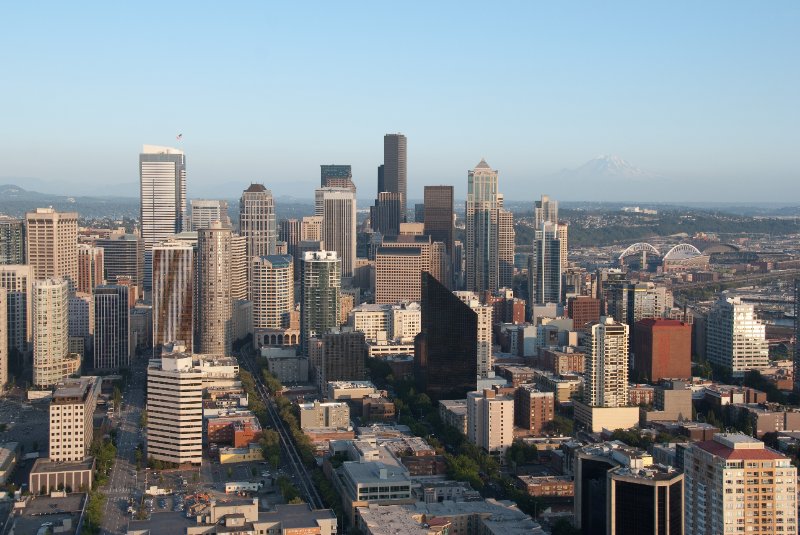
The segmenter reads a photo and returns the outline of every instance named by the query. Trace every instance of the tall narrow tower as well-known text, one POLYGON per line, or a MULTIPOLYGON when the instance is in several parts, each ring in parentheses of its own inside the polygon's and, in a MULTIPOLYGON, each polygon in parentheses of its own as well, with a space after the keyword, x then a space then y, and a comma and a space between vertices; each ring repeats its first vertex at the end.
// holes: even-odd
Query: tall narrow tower
POLYGON ((478 292, 496 290, 499 286, 499 256, 498 247, 499 243, 498 224, 499 215, 498 196, 498 172, 490 168, 484 159, 474 169, 468 172, 468 189, 466 207, 466 290, 478 292))
POLYGON ((528 274, 529 294, 529 304, 557 303, 561 301, 562 280, 561 275, 562 267, 561 246, 557 224, 546 222, 536 231, 533 246, 533 254, 529 258, 528 274))
POLYGON ((341 262, 341 277, 352 277, 356 258, 356 235, 357 215, 356 194, 354 190, 343 188, 321 188, 316 190, 316 198, 315 215, 322 217, 322 239, 326 250, 336 252, 341 262))
POLYGON ((189 227, 185 222, 187 210, 186 195, 186 175, 185 156, 183 151, 174 148, 148 145, 144 145, 139 157, 140 173, 140 215, 141 235, 144 247, 144 288, 149 291, 152 287, 152 247, 189 227))
POLYGON ((58 212, 51 208, 38 208, 34 211, 26 213, 26 235, 28 264, 34 267, 34 276, 39 280, 50 278, 63 278, 68 281, 70 291, 74 292, 78 283, 78 255, 77 248, 78 214, 74 212, 58 212))
POLYGON ((246 251, 248 260, 254 256, 274 255, 277 238, 277 231, 273 193, 262 184, 252 183, 243 193, 240 200, 240 234, 246 238, 246 251))
MULTIPOLYGON (((407 198, 407 141, 406 136, 399 134, 386 134, 384 137, 384 149, 383 190, 379 189, 378 194, 382 191, 399 194, 400 198, 400 208, 401 222, 406 222, 407 198)), ((381 181, 379 173, 379 187, 381 181)))
POLYGON ((335 251, 306 252, 301 263, 301 354, 308 354, 309 340, 312 336, 319 336, 326 333, 339 326, 341 275, 341 261, 335 251))
POLYGON ((213 222, 211 226, 198 232, 198 278, 197 340, 199 353, 222 355, 230 355, 232 348, 233 327, 232 323, 233 305, 231 267, 232 249, 232 231, 223 227, 219 222, 213 222))
POLYGON ((195 248, 190 244, 177 241, 166 241, 153 248, 153 349, 159 355, 164 344, 181 341, 189 352, 194 348, 193 332, 194 326, 195 254, 195 248))

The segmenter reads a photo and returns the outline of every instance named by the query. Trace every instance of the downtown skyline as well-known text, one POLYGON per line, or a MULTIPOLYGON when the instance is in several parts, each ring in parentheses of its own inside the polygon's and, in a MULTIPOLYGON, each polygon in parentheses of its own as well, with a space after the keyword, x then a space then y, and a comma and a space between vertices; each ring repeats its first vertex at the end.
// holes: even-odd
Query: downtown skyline
POLYGON ((243 6, 241 13, 173 5, 163 18, 148 17, 148 7, 115 6, 106 12, 52 9, 36 17, 27 5, 13 6, 18 23, 1 36, 8 74, 16 83, 0 88, 0 98, 9 103, 0 137, 0 183, 13 183, 27 189, 78 194, 135 192, 136 170, 128 155, 143 143, 173 145, 177 134, 185 135, 179 147, 188 154, 188 197, 229 197, 250 181, 264 182, 278 196, 300 196, 316 182, 319 164, 351 163, 360 198, 373 198, 375 170, 382 160, 380 135, 400 131, 408 137, 408 197, 421 198, 424 185, 455 184, 455 198, 466 198, 463 174, 484 157, 498 169, 509 198, 534 197, 543 190, 565 201, 604 200, 587 180, 559 180, 561 169, 575 169, 599 154, 614 154, 663 180, 627 180, 615 198, 628 201, 778 201, 797 196, 796 168, 792 156, 798 137, 793 126, 798 120, 797 72, 787 68, 799 47, 794 30, 800 11, 793 3, 775 3, 767 10, 741 3, 674 4, 656 7, 620 2, 601 6, 516 5, 506 10, 471 4, 455 11, 444 6, 413 7, 392 15, 392 24, 374 24, 389 16, 380 6, 319 7, 309 14, 296 7, 243 6), (322 38, 336 24, 360 29, 333 41, 322 38), (137 29, 144 19, 158 39, 144 39, 137 29), (474 33, 475 37, 461 38, 463 27, 488 28, 474 33), (267 33, 261 29, 276 18, 287 21, 267 33), (397 49, 375 43, 403 41, 397 49), (744 195, 748 182, 761 185, 744 195), (168 74, 169 84, 151 82, 168 74))

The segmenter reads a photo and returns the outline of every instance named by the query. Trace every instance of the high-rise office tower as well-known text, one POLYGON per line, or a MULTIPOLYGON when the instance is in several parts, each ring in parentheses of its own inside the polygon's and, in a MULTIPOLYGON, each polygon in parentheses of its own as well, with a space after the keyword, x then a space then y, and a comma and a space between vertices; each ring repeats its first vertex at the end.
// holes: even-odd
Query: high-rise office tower
POLYGON ((541 229, 544 223, 558 224, 558 201, 552 200, 546 195, 542 195, 540 200, 534 202, 534 229, 541 229))
POLYGON ((190 220, 191 222, 190 231, 196 231, 202 228, 206 228, 214 221, 220 221, 225 227, 231 227, 231 223, 228 211, 228 205, 227 201, 221 200, 205 200, 193 199, 191 202, 191 211, 190 220))
POLYGON ((414 373, 419 391, 427 393, 432 399, 464 399, 467 393, 476 389, 478 373, 478 316, 472 308, 427 272, 422 272, 421 293, 422 321, 421 330, 415 340, 414 373))
POLYGON ((143 261, 144 253, 144 246, 143 241, 140 237, 133 234, 116 234, 96 240, 95 246, 103 249, 104 255, 105 278, 108 283, 115 284, 120 282, 120 277, 127 278, 141 291, 143 287, 144 277, 143 261))
POLYGON ((8 304, 8 291, 0 286, 0 390, 4 388, 9 378, 9 328, 8 313, 9 309, 8 304))
POLYGON ((98 370, 116 370, 130 365, 130 322, 128 298, 128 288, 118 285, 102 285, 95 288, 94 293, 94 368, 98 370))
POLYGON ((252 183, 243 193, 240 200, 240 234, 246 238, 247 242, 246 254, 248 259, 254 256, 274 255, 277 238, 277 229, 274 202, 272 192, 263 185, 252 183))
POLYGON ((70 353, 78 353, 83 358, 89 357, 92 353, 92 349, 93 335, 95 326, 94 321, 94 295, 78 292, 69 298, 68 307, 68 322, 70 353))
POLYGON ((301 354, 308 355, 309 339, 314 336, 320 336, 331 331, 339 326, 341 275, 341 261, 336 251, 305 252, 301 265, 301 296, 300 300, 301 308, 301 354))
POLYGON ((17 358, 20 358, 30 350, 32 331, 32 304, 31 297, 34 280, 33 267, 28 265, 0 265, 0 287, 7 291, 8 314, 7 318, 8 326, 8 338, 9 352, 18 352, 17 358))
POLYGON ((156 355, 160 354, 165 343, 180 342, 191 352, 194 346, 194 326, 195 268, 196 262, 195 249, 192 245, 173 240, 160 243, 153 248, 153 290, 152 294, 153 318, 153 348, 156 355))
POLYGON ((77 249, 78 255, 78 273, 77 290, 78 292, 90 294, 96 286, 101 285, 105 283, 104 276, 105 271, 104 264, 104 250, 99 247, 95 247, 85 244, 79 244, 77 249))
POLYGON ((444 242, 448 254, 452 259, 454 240, 454 224, 453 220, 454 210, 454 199, 453 186, 441 186, 424 186, 424 232, 431 237, 432 241, 444 242))
POLYGON ((0 265, 17 265, 26 263, 25 240, 25 229, 23 221, 5 216, 0 216, 0 265))
POLYGON ((498 286, 504 288, 513 288, 514 265, 515 243, 515 231, 514 226, 513 213, 504 209, 500 209, 498 213, 498 286))
POLYGON ((78 214, 74 212, 58 212, 51 208, 38 208, 33 212, 27 212, 26 217, 26 240, 28 264, 34 268, 34 274, 38 281, 49 278, 63 278, 67 280, 70 286, 70 291, 74 291, 78 282, 77 236, 78 228, 78 214))
POLYGON ((232 318, 233 310, 231 266, 232 246, 232 232, 217 222, 205 229, 201 229, 198 233, 197 270, 198 268, 197 331, 198 352, 206 354, 229 355, 232 349, 232 318))
POLYGON ((68 314, 69 282, 65 279, 44 279, 34 283, 32 291, 33 339, 33 382, 35 386, 43 387, 52 386, 77 371, 80 365, 80 360, 68 355, 68 314))
POLYGON ((186 187, 186 166, 184 152, 174 148, 148 145, 144 145, 139 157, 140 175, 140 222, 144 253, 144 264, 143 286, 148 292, 151 288, 152 249, 155 245, 188 228, 185 220, 187 210, 186 187))
POLYGON ((706 321, 706 356, 710 362, 731 371, 734 376, 742 376, 749 370, 763 369, 769 366, 769 349, 765 333, 765 325, 756 318, 753 305, 742 302, 740 298, 728 298, 723 294, 712 307, 706 321))
POLYGON ((568 234, 569 224, 564 222, 558 224, 558 234, 561 246, 562 271, 568 267, 568 234))
POLYGON ((420 282, 423 269, 421 252, 419 248, 405 247, 378 247, 375 256, 375 304, 393 304, 406 301, 416 302, 420 300, 420 282))
POLYGON ((793 466, 790 458, 766 447, 763 442, 743 434, 722 433, 714 435, 713 440, 692 443, 684 452, 685 480, 685 532, 694 535, 730 535, 742 533, 794 534, 798 532, 797 511, 797 469, 793 466))
POLYGON ((619 281, 608 285, 606 305, 607 314, 614 317, 616 321, 623 322, 632 327, 637 321, 647 318, 657 318, 664 317, 664 313, 672 307, 672 294, 667 288, 650 282, 644 283, 633 283, 626 281, 619 281))
POLYGON ((302 218, 301 223, 301 228, 300 241, 322 241, 322 235, 323 217, 315 215, 316 216, 307 216, 302 218))
POLYGON ((424 223, 424 203, 416 203, 414 206, 414 223, 424 223))
POLYGON ((386 191, 385 182, 385 175, 384 171, 385 167, 382 163, 377 170, 377 186, 378 184, 377 191, 379 192, 386 191))
POLYGON ((484 159, 474 169, 468 172, 468 189, 466 205, 466 255, 466 289, 474 292, 493 291, 499 289, 498 220, 499 216, 498 195, 498 173, 487 164, 484 159))
POLYGON ((294 275, 297 280, 299 276, 298 246, 301 240, 302 233, 301 229, 302 225, 301 221, 297 219, 287 219, 281 221, 279 225, 279 240, 286 242, 287 246, 287 254, 293 257, 295 265, 294 275))
POLYGON ((479 297, 476 293, 465 291, 455 291, 454 294, 467 305, 477 317, 476 330, 476 346, 477 376, 480 378, 487 378, 492 370, 493 366, 492 344, 493 336, 492 328, 493 322, 493 306, 481 304, 479 297))
POLYGON ((330 187, 351 189, 355 190, 355 186, 352 180, 352 172, 351 165, 321 165, 321 178, 320 187, 330 187))
POLYGON ((316 190, 315 215, 323 218, 322 229, 322 240, 327 251, 336 251, 341 262, 341 277, 352 277, 356 256, 356 239, 357 209, 355 192, 351 190, 342 188, 321 188, 316 190))
POLYGON ((585 361, 586 375, 586 381, 584 393, 584 402, 591 407, 624 407, 629 405, 628 391, 629 387, 628 379, 629 361, 629 326, 623 323, 617 323, 612 318, 603 316, 599 322, 591 326, 588 353, 585 361))
POLYGON ((514 438, 514 398, 509 396, 498 396, 494 390, 487 389, 482 391, 468 392, 467 397, 467 437, 470 442, 490 453, 504 452, 512 445, 514 438))
POLYGON ((561 302, 562 290, 562 261, 560 240, 558 236, 558 225, 547 222, 542 225, 540 229, 535 231, 535 237, 533 245, 533 253, 529 258, 528 267, 529 305, 561 302))
POLYGON ((146 449, 148 458, 177 464, 190 463, 199 465, 202 460, 203 416, 203 374, 200 369, 193 367, 191 353, 172 353, 162 355, 161 360, 152 360, 147 371, 147 408, 146 449))
POLYGON ((372 230, 381 234, 391 236, 398 235, 400 231, 401 212, 400 211, 400 198, 398 194, 387 192, 380 192, 375 202, 374 206, 370 207, 370 222, 372 230))
MULTIPOLYGON (((406 221, 407 205, 407 141, 406 136, 399 134, 386 134, 384 137, 384 148, 383 187, 378 192, 384 191, 399 194, 400 198, 401 223, 406 221)), ((379 175, 379 187, 381 181, 379 175)))
POLYGON ((279 329, 288 327, 290 314, 294 309, 294 289, 293 258, 289 255, 269 255, 250 259, 252 263, 251 270, 253 277, 252 288, 253 316, 253 329, 279 329))

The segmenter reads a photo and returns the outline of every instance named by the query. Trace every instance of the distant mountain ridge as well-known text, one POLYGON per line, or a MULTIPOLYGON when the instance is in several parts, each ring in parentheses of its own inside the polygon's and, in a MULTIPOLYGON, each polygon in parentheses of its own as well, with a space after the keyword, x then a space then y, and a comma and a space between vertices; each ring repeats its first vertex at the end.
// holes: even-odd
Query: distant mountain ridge
POLYGON ((599 179, 612 180, 621 180, 633 182, 638 181, 643 181, 651 179, 664 179, 662 175, 644 170, 615 155, 604 155, 606 154, 595 157, 577 168, 571 169, 564 169, 553 176, 561 179, 582 180, 595 180, 599 179))

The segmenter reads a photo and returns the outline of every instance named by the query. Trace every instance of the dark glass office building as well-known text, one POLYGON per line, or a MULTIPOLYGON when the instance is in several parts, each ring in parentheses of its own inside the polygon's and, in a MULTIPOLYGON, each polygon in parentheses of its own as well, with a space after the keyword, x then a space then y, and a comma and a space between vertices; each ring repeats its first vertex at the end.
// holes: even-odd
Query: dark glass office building
POLYGON ((454 234, 453 224, 454 202, 453 186, 425 186, 424 191, 424 232, 431 237, 432 241, 444 242, 448 254, 452 259, 454 234))
POLYGON ((478 319, 475 312, 429 273, 423 272, 421 276, 421 297, 422 319, 421 331, 415 339, 415 354, 414 365, 415 377, 419 391, 425 393, 433 399, 464 399, 467 392, 474 391, 477 387, 477 327, 478 319))
POLYGON ((372 231, 381 233, 384 236, 395 236, 399 234, 399 226, 401 221, 400 202, 400 197, 397 193, 384 192, 380 192, 374 206, 370 207, 370 220, 372 231))
MULTIPOLYGON (((400 194, 401 222, 406 222, 407 198, 407 140, 405 136, 401 134, 386 134, 384 138, 384 153, 383 188, 379 189, 379 193, 383 191, 400 194)), ((379 175, 379 183, 381 182, 379 175)))

